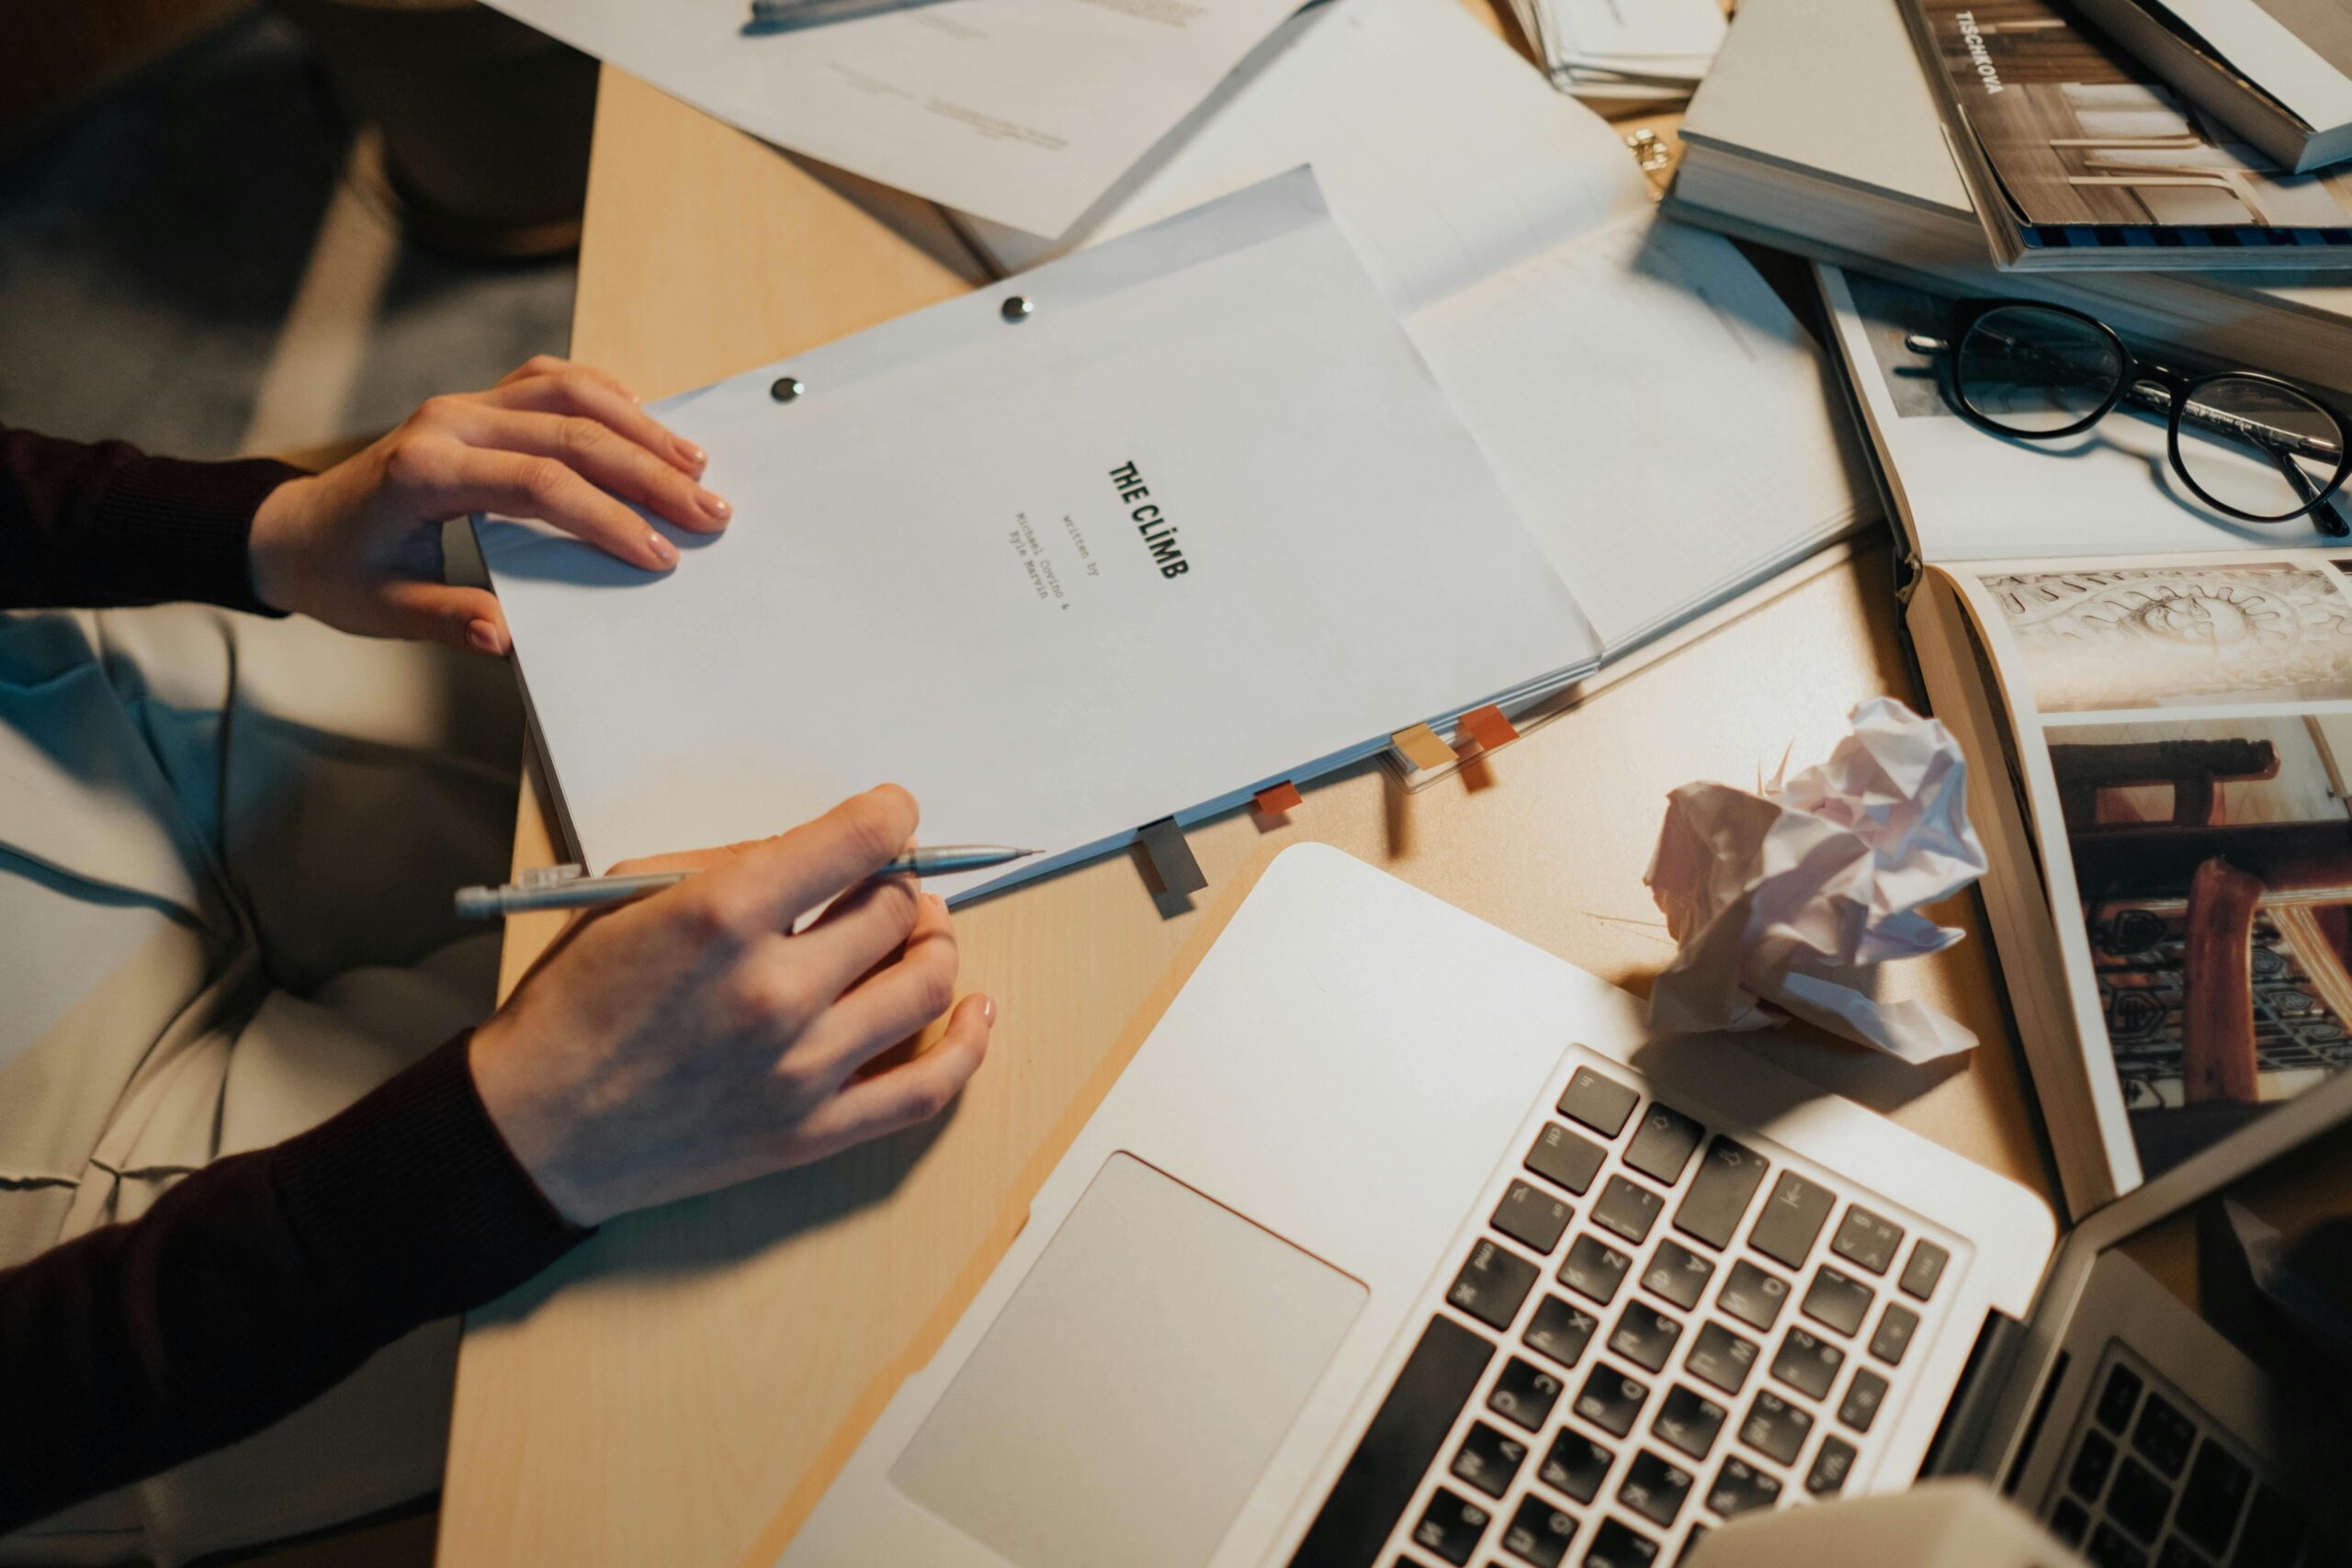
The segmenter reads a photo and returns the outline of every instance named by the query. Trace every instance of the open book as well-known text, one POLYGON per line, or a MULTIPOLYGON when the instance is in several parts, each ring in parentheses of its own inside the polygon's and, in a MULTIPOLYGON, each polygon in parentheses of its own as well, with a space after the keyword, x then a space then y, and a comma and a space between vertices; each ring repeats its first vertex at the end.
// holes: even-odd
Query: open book
POLYGON ((1932 711, 1953 730, 1973 765, 1968 806, 1992 860, 1983 897, 2069 1207, 2078 1214, 2132 1189, 2352 1061, 2352 556, 2309 523, 2241 524, 2202 506, 2165 468, 2164 425, 2119 410, 2084 436, 2049 444, 2006 441, 1962 421, 1947 403, 1944 366, 1917 341, 1946 333, 1947 303, 1913 288, 1822 268, 1841 357, 1914 566, 1906 619, 1932 711))
POLYGON ((1650 191, 1616 130, 1561 94, 1453 0, 1351 0, 1311 6, 1290 20, 1079 224, 1050 240, 967 217, 965 228, 1000 268, 1013 272, 1169 216, 1301 163, 1311 164, 1332 208, 1555 569, 1576 590, 1612 660, 1752 586, 1871 518, 1872 511, 1826 366, 1786 305, 1726 240, 1656 219, 1650 191))

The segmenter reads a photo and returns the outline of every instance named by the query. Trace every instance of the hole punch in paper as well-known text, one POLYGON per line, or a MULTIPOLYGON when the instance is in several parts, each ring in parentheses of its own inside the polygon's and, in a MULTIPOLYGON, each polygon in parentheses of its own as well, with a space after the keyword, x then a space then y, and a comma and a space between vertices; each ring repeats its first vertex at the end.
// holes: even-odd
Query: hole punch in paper
POLYGON ((1138 829, 1138 840, 1150 862, 1163 891, 1170 895, 1187 895, 1206 888, 1206 879, 1174 818, 1170 816, 1138 829))

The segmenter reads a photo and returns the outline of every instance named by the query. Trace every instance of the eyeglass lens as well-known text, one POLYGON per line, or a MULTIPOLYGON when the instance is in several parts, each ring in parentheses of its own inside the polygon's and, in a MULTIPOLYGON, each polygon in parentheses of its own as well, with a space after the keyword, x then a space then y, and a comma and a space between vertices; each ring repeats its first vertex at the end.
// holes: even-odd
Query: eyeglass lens
POLYGON ((2222 375, 2191 388, 2179 426, 2178 454, 2185 476, 2207 500, 2252 517, 2273 520, 2289 518, 2306 511, 2335 476, 2341 462, 2345 434, 2335 414, 2293 389, 2251 378, 2222 375))
POLYGON ((2024 435, 2047 435, 2076 426, 2096 414, 2113 395, 2124 372, 2124 359, 2114 339, 2093 324, 2060 311, 2021 306, 1995 308, 1974 321, 1960 343, 1953 366, 1959 393, 1969 408, 1986 423, 2024 435))

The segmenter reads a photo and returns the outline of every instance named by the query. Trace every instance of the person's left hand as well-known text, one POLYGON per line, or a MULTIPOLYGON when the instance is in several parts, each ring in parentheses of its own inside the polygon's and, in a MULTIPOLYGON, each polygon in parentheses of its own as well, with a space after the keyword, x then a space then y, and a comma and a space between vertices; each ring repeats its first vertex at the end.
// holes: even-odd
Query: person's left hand
POLYGON ((678 552, 623 502, 633 502, 681 528, 708 533, 726 526, 732 508, 698 484, 707 456, 646 415, 636 398, 609 375, 541 355, 486 391, 435 397, 375 445, 322 473, 289 480, 266 496, 253 520, 249 555, 254 589, 262 602, 359 635, 441 641, 491 654, 507 653, 512 642, 496 598, 487 591, 444 582, 440 531, 443 520, 477 510, 543 520, 650 572, 670 570, 678 552))

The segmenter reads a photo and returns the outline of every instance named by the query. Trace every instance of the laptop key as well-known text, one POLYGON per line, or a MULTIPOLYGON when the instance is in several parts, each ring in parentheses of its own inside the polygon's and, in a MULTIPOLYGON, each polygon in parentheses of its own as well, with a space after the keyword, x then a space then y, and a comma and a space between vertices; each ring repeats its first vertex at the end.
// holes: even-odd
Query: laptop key
POLYGON ((2134 1458, 2125 1457, 2119 1464, 2107 1498, 2106 1510, 2109 1517, 2143 1543, 2154 1543, 2173 1499, 2170 1488, 2134 1458))
POLYGON ((1603 1519, 1596 1532, 1593 1543, 1583 1559, 1583 1568, 1650 1568, 1656 1563, 1659 1550, 1656 1541, 1612 1517, 1603 1519))
POLYGON ((1641 1126, 1627 1148, 1623 1161, 1632 1168, 1669 1187, 1675 1184, 1706 1134, 1702 1124, 1677 1111, 1654 1101, 1643 1117, 1641 1126))
POLYGON ((2095 1410, 2096 1418, 2100 1426, 2120 1436, 2127 1429, 2143 1386, 2139 1375, 2129 1367, 2119 1362, 2111 1367, 2095 1410))
POLYGON ((1518 1357, 1510 1358, 1498 1376, 1487 1402, 1488 1409, 1532 1433, 1541 1430, 1565 1387, 1560 1378, 1518 1357))
POLYGON ((1857 1369, 1838 1412, 1838 1420, 1859 1434, 1868 1434, 1888 1390, 1887 1380, 1867 1367, 1857 1369))
POLYGON ((1917 1314, 1897 1303, 1890 1302, 1883 1310, 1869 1345, 1870 1353, 1890 1365, 1899 1365, 1919 1323, 1917 1314))
POLYGON ((1817 1269, 1800 1308, 1804 1314, 1841 1335, 1850 1336, 1858 1330, 1871 1302, 1870 1288, 1826 1264, 1817 1269))
POLYGON ((1734 1262, 1716 1302, 1724 1312, 1762 1331, 1769 1332, 1775 1324, 1791 1290, 1787 1282, 1743 1258, 1734 1262))
POLYGON ((1759 1390, 1739 1431, 1740 1441, 1784 1465, 1792 1463, 1814 1423, 1809 1414, 1768 1390, 1759 1390))
POLYGON ((2195 1544, 2216 1555, 2225 1550, 2253 1485, 2249 1469, 2214 1440, 2208 1438, 2199 1446, 2182 1493, 2175 1523, 2177 1529, 2195 1544))
POLYGON ((2157 1393, 2150 1391, 2132 1434, 2132 1447, 2167 1478, 2179 1476, 2198 1433, 2193 1421, 2157 1393))
POLYGON ((2096 1429, 2086 1430, 2068 1472, 2068 1488, 2088 1503, 2098 1500, 2112 1470, 2117 1452, 2114 1443, 2096 1429))
POLYGON ((2049 1530, 2063 1543, 2070 1547, 2079 1547, 2089 1526, 2089 1517, 2085 1508, 2072 1498, 2062 1498, 2048 1521, 2049 1530))
POLYGON ((1671 1528, 1695 1481, 1693 1476, 1663 1458, 1645 1450, 1637 1453, 1617 1490, 1618 1503, 1663 1528, 1671 1528))
POLYGON ((1653 1255, 1649 1269, 1643 1274, 1643 1287, 1675 1305, 1688 1311, 1696 1307, 1713 1271, 1713 1264, 1670 1239, 1662 1241, 1653 1255))
POLYGON ((1771 1376, 1815 1401, 1826 1398, 1846 1357, 1843 1350, 1798 1325, 1790 1330, 1770 1367, 1771 1376))
POLYGON ((1719 1469, 1705 1499, 1707 1508, 1726 1520, 1743 1513, 1774 1506, 1782 1489, 1779 1480, 1736 1455, 1728 1455, 1719 1469))
POLYGON ((1527 1346, 1567 1369, 1577 1365, 1597 1329, 1598 1319, 1563 1298, 1547 1294, 1537 1307, 1522 1337, 1527 1346))
POLYGON ((2109 1522, 2101 1522, 2097 1526, 2084 1550, 2086 1560, 2096 1568, 2145 1568, 2147 1557, 2145 1552, 2128 1540, 2109 1522))
POLYGON ((1900 1226, 1858 1205, 1851 1206, 1830 1243, 1834 1252, 1872 1274, 1883 1276, 1888 1271, 1905 1235, 1900 1226))
POLYGON ((1841 1491, 1857 1453, 1853 1445, 1833 1435, 1825 1438, 1806 1476, 1804 1484, 1807 1494, 1818 1497, 1834 1496, 1841 1491))
POLYGON ((1916 1299, 1925 1301, 1930 1298, 1949 1260, 1949 1253, 1939 1245, 1922 1239, 1915 1245, 1899 1281, 1900 1290, 1916 1299))
POLYGON ((1651 1190, 1621 1176, 1611 1176, 1590 1211, 1591 1221, 1638 1246, 1645 1239, 1663 1207, 1664 1199, 1651 1190))
POLYGON ((1499 1331, 1508 1329, 1539 1274, 1536 1267, 1491 1241, 1479 1240, 1447 1294, 1448 1303, 1499 1331))
POLYGON ((1618 1135, 1640 1097, 1637 1092, 1586 1066, 1576 1069, 1557 1105, 1558 1112, 1611 1139, 1618 1135))
POLYGON ((1683 1328, 1680 1322, 1640 1301, 1628 1303, 1609 1340, 1609 1348, 1650 1371, 1661 1371, 1669 1358, 1683 1328))
POLYGON ((1534 1568, 1559 1568, 1578 1529, 1577 1518, 1532 1494, 1522 1498, 1502 1540, 1503 1550, 1534 1568))
POLYGON ((2190 1547, 2184 1538, 2176 1534, 2167 1536, 2156 1560, 2156 1568, 2212 1568, 2209 1562, 2190 1547))
POLYGON ((1801 1269, 1836 1201, 1829 1190, 1793 1173, 1783 1173, 1748 1235, 1750 1247, 1791 1269, 1801 1269))
POLYGON ((1523 1161, 1525 1168, 1575 1195, 1583 1195, 1606 1159, 1607 1150, 1558 1123, 1547 1122, 1523 1161))
POLYGON ((1459 1568, 1469 1561, 1491 1517, 1486 1508, 1443 1487, 1439 1487, 1412 1534, 1413 1543, 1459 1568))
POLYGON ((1693 1459, 1702 1461, 1707 1458, 1728 1416, 1726 1407, 1680 1384, 1668 1390, 1652 1424, 1652 1433, 1672 1447, 1693 1459))
POLYGON ((1673 1224, 1678 1230, 1719 1251, 1728 1246, 1769 1167, 1769 1161, 1729 1138, 1718 1135, 1710 1144, 1690 1187, 1676 1213, 1673 1224))
POLYGON ((1293 1568, 1327 1568, 1329 1564, 1370 1562, 1404 1512, 1496 1351, 1490 1343, 1451 1317, 1434 1315, 1390 1387, 1293 1558, 1293 1568))
POLYGON ((1589 1373, 1573 1406, 1577 1416, 1617 1438, 1628 1434, 1646 1398, 1647 1385, 1605 1363, 1598 1363, 1589 1373))
POLYGON ((1449 1470, 1454 1477, 1494 1498, 1500 1498, 1509 1488, 1528 1452, 1527 1445, 1484 1421, 1475 1421, 1457 1450, 1449 1470))
POLYGON ((1537 1472, 1539 1481, 1581 1504, 1593 1501, 1615 1458, 1611 1451, 1576 1430, 1565 1428, 1558 1433, 1537 1472))
POLYGON ((1759 1352, 1758 1345, 1711 1320, 1701 1325, 1686 1361, 1686 1369, 1692 1374, 1725 1393, 1736 1395, 1742 1390, 1759 1352))
POLYGON ((1631 1257, 1586 1234, 1571 1244, 1557 1277, 1561 1283, 1603 1306, 1611 1303, 1631 1268, 1631 1257))
POLYGON ((1574 1213, 1570 1206, 1527 1182, 1513 1179, 1489 1221, 1492 1228, 1525 1245, 1539 1255, 1547 1255, 1556 1247, 1574 1213))

